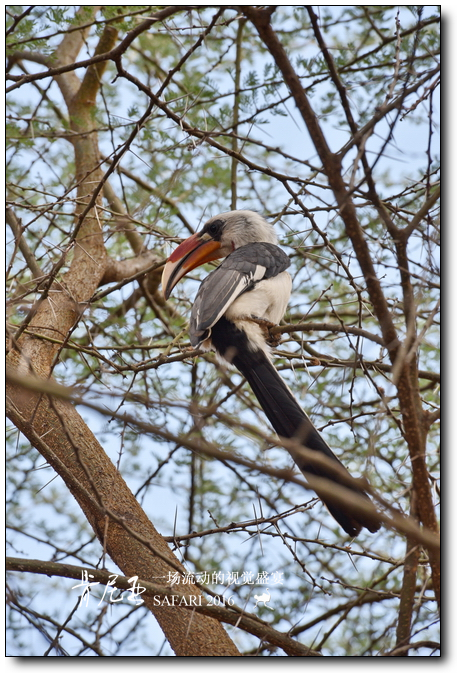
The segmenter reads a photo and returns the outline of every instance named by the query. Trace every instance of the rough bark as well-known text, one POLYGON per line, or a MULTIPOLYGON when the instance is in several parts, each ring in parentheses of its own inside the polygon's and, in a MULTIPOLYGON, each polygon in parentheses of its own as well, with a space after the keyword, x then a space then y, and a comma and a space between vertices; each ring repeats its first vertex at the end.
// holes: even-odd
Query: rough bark
MULTIPOLYGON (((61 476, 81 507, 106 552, 128 577, 136 575, 145 580, 159 578, 159 582, 166 583, 169 571, 186 572, 139 505, 123 479, 81 417, 72 405, 10 385, 7 390, 10 418, 61 476)), ((49 379, 62 346, 39 337, 49 337, 66 342, 97 287, 114 267, 108 263, 101 225, 101 185, 103 179, 95 125, 95 105, 102 75, 108 61, 104 60, 89 66, 81 83, 73 71, 59 74, 56 79, 67 104, 71 127, 75 134, 72 140, 75 154, 77 197, 74 228, 61 260, 44 283, 45 291, 28 317, 26 327, 14 343, 8 356, 8 366, 18 372, 49 379), (72 259, 68 272, 58 281, 56 276, 64 261, 71 253, 72 259)), ((155 615, 176 654, 182 656, 239 656, 239 652, 218 621, 177 607, 156 607, 150 598, 144 601, 155 615)), ((65 66, 74 62, 84 42, 87 29, 67 34, 56 51, 57 63, 65 66)), ((113 50, 118 31, 107 25, 99 43, 95 55, 113 50)), ((188 585, 186 592, 200 594, 196 586, 188 585)))

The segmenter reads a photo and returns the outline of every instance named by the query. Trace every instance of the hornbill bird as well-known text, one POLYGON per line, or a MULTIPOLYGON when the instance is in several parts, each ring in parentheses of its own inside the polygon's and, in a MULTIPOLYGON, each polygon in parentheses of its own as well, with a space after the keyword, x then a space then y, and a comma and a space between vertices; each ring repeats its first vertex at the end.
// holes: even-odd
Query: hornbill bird
POLYGON ((363 489, 349 474, 308 418, 271 362, 267 340, 268 328, 279 323, 285 313, 292 287, 291 277, 286 270, 290 263, 288 256, 277 245, 277 238, 273 226, 256 212, 245 210, 236 210, 214 216, 196 233, 180 244, 168 259, 163 272, 162 281, 164 295, 167 300, 173 288, 184 275, 201 264, 221 258, 226 259, 201 283, 192 308, 189 331, 191 346, 215 350, 222 358, 235 366, 248 381, 268 419, 279 436, 294 440, 309 451, 294 450, 290 442, 288 450, 297 465, 311 483, 314 476, 326 479, 362 496, 370 506, 357 508, 329 496, 329 492, 319 493, 318 478, 312 486, 332 515, 349 536, 357 536, 363 527, 374 533, 380 528, 374 508, 363 489))

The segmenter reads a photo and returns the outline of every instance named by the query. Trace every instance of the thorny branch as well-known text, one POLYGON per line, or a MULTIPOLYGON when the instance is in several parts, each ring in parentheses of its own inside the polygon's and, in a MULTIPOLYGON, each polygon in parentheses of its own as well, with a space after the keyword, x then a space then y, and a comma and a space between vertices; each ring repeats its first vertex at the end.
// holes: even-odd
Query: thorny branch
MULTIPOLYGON (((137 560, 150 554, 173 566, 167 542, 196 568, 205 561, 205 541, 235 541, 241 532, 247 535, 248 557, 274 540, 282 543, 297 577, 304 578, 300 605, 341 590, 345 599, 322 604, 315 619, 291 628, 292 637, 326 623, 325 633, 313 642, 330 651, 341 630, 372 604, 398 605, 396 636, 366 624, 367 655, 402 656, 415 649, 435 650, 435 641, 418 641, 413 625, 425 622, 420 606, 433 598, 427 567, 431 567, 435 597, 439 596, 435 498, 439 493, 436 477, 435 431, 439 377, 434 358, 439 310, 437 272, 439 181, 432 144, 435 132, 433 97, 439 81, 438 47, 428 43, 439 19, 418 17, 408 26, 385 27, 382 8, 350 8, 355 16, 338 23, 347 10, 333 9, 334 22, 319 8, 289 10, 281 7, 203 7, 190 5, 122 11, 116 17, 78 14, 82 23, 21 38, 35 7, 11 14, 7 36, 13 50, 7 65, 11 101, 33 86, 40 97, 27 114, 13 108, 7 119, 13 124, 7 219, 11 256, 8 270, 10 359, 22 369, 9 377, 14 389, 11 418, 63 478, 97 532, 103 554, 116 555, 115 535, 137 545, 137 560), (158 289, 161 267, 170 249, 163 242, 180 241, 211 214, 231 206, 258 208, 271 216, 290 258, 294 289, 290 316, 270 333, 287 335, 287 346, 273 350, 277 366, 346 462, 363 468, 381 497, 383 523, 406 536, 405 553, 391 559, 376 551, 376 545, 395 538, 387 528, 369 543, 336 544, 324 518, 321 528, 302 529, 303 520, 315 525, 325 514, 312 502, 297 507, 288 494, 288 485, 300 491, 305 482, 274 462, 276 439, 265 431, 264 420, 242 380, 208 354, 188 348, 185 325, 195 288, 196 274, 166 305, 158 289), (188 454, 192 454, 192 493, 188 496, 189 526, 163 539, 147 527, 142 508, 130 500, 99 445, 72 406, 78 403, 105 416, 112 428, 121 428, 119 471, 141 462, 141 483, 136 490, 138 502, 163 486, 163 475, 172 469, 174 487, 183 496, 188 454), (386 186, 374 170, 395 146, 398 121, 416 117, 429 104, 427 166, 419 176, 413 167, 405 182, 386 186), (211 503, 211 518, 223 522, 210 529, 205 518, 215 462, 235 480, 237 497, 224 501, 221 512, 211 503), (345 54, 332 27, 354 28, 357 16, 361 39, 345 54), (278 112, 296 132, 292 149, 285 142, 287 134, 263 123, 278 112), (65 151, 52 155, 52 140, 76 151, 76 174, 62 168, 65 151), (256 491, 261 510, 252 519, 240 513, 244 495, 256 491), (135 109, 126 120, 112 102, 126 90, 135 109), (371 580, 354 580, 357 558, 373 564, 371 580), (330 131, 333 104, 343 131, 337 145, 330 131), (136 25, 116 43, 123 19, 137 15, 136 25), (47 378, 53 369, 76 388, 59 387, 47 378), (92 401, 106 390, 112 393, 116 408, 92 401), (145 436, 154 439, 153 450, 133 455, 145 436), (63 36, 54 56, 38 46, 63 36), (40 73, 24 72, 26 59, 47 68, 40 73), (114 83, 102 73, 110 60, 118 71, 114 83), (301 122, 307 126, 314 149, 306 152, 301 122), (366 85, 366 113, 354 101, 366 85), (19 158, 25 144, 30 161, 25 173, 19 158), (30 414, 25 405, 27 385, 35 405, 30 414), (76 61, 84 43, 92 57, 76 61), (330 89, 335 97, 326 111, 324 97, 330 89), (187 399, 187 380, 192 370, 192 395, 187 399), (68 110, 55 95, 55 80, 68 110), (132 97, 130 85, 147 98, 132 97), (310 44, 319 58, 307 59, 310 44), (37 175, 41 177, 30 185, 26 174, 37 175), (114 507, 110 483, 116 483, 114 507)), ((281 634, 262 629, 245 615, 239 625, 260 639, 257 655, 280 643, 281 634)), ((289 638, 281 642, 290 656, 318 654, 289 638)), ((230 491, 213 482, 221 501, 230 491)), ((104 650, 82 639, 99 656, 104 650)), ((178 641, 187 641, 187 621, 178 641)))

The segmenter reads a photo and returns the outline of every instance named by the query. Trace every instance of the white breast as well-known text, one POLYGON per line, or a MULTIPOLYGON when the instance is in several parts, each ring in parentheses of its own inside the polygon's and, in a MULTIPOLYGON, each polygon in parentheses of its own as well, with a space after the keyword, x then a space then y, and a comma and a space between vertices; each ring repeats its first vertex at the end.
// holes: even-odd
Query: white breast
POLYGON ((225 314, 228 319, 233 321, 240 318, 253 316, 265 319, 276 324, 280 322, 286 310, 290 296, 292 285, 291 277, 286 270, 276 276, 267 280, 260 281, 252 291, 246 292, 238 297, 231 305, 228 309, 225 314))
POLYGON ((257 324, 242 319, 254 317, 261 318, 277 325, 281 320, 286 310, 290 296, 292 285, 291 276, 285 271, 272 278, 258 282, 254 289, 239 296, 226 311, 225 316, 246 332, 250 340, 263 350, 268 351, 263 332, 257 324))

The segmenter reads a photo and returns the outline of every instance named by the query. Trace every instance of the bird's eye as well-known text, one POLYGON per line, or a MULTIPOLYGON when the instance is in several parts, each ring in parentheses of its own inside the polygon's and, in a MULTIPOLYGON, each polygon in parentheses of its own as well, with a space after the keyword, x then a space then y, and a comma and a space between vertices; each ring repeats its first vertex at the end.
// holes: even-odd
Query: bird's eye
POLYGON ((204 228, 204 232, 215 240, 219 241, 221 236, 224 225, 224 220, 218 219, 206 224, 204 228))

